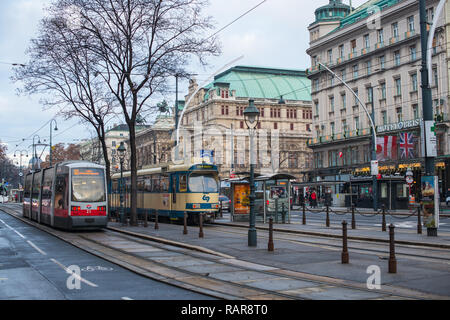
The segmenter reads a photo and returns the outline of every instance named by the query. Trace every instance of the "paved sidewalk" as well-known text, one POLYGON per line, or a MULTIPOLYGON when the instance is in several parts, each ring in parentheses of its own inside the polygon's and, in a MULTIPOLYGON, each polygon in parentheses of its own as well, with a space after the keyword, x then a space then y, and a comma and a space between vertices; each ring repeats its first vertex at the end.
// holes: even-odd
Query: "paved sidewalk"
MULTIPOLYGON (((199 227, 189 226, 187 235, 183 235, 183 225, 159 223, 159 229, 155 231, 153 222, 146 228, 142 226, 136 227, 126 226, 112 222, 109 226, 119 229, 180 242, 194 246, 198 246, 229 255, 237 259, 269 267, 278 268, 283 270, 333 278, 337 281, 350 281, 359 283, 365 286, 368 278, 367 267, 374 265, 381 269, 381 289, 392 287, 401 288, 445 296, 450 300, 450 249, 422 249, 422 254, 426 255, 431 250, 436 250, 434 262, 422 257, 409 256, 407 252, 407 246, 398 249, 397 260, 397 274, 388 274, 388 243, 371 243, 349 242, 350 264, 341 264, 341 239, 322 239, 317 244, 312 237, 298 234, 282 234, 275 232, 274 236, 275 252, 267 252, 267 232, 263 230, 258 230, 258 247, 247 247, 247 229, 216 225, 204 225, 204 238, 199 238, 199 227), (372 252, 364 252, 364 247, 370 248, 372 252)), ((337 287, 333 295, 329 291, 310 295, 314 299, 319 299, 322 295, 329 299, 366 299, 377 298, 371 295, 363 296, 351 295, 347 297, 337 287)), ((273 281, 263 284, 268 288, 287 285, 273 281)), ((418 236, 405 233, 400 236, 404 239, 418 240, 418 236)), ((359 230, 355 231, 349 230, 351 235, 360 234, 366 231, 359 230)), ((334 229, 328 229, 328 233, 338 234, 340 230, 334 229)), ((302 227, 298 225, 286 225, 285 227, 293 229, 302 227)), ((432 243, 437 240, 441 240, 440 236, 439 239, 425 240, 432 243)), ((324 230, 306 227, 310 230, 324 230)), ((389 236, 385 231, 384 238, 389 236)), ((446 241, 450 240, 447 236, 446 241)))
MULTIPOLYGON (((325 214, 317 214, 323 219, 323 223, 317 223, 317 219, 313 222, 308 222, 308 217, 305 226, 300 222, 295 222, 283 224, 279 223, 274 225, 274 231, 281 231, 296 232, 300 234, 321 235, 328 235, 331 237, 337 237, 341 238, 342 234, 342 224, 334 221, 330 221, 330 227, 326 227, 325 220, 325 214)), ((422 234, 417 234, 417 229, 413 229, 395 228, 395 238, 396 242, 405 244, 409 243, 419 245, 439 247, 450 249, 450 233, 444 231, 438 230, 438 237, 433 237, 427 236, 427 229, 422 226, 422 234)), ((381 219, 380 215, 379 227, 359 226, 356 220, 356 229, 351 229, 351 218, 341 218, 347 222, 348 235, 349 239, 372 239, 387 242, 389 239, 389 223, 392 219, 388 216, 386 218, 386 231, 382 232, 381 219)), ((249 222, 231 222, 228 214, 225 214, 223 218, 215 220, 215 223, 226 225, 248 227, 249 222)), ((268 229, 268 223, 256 222, 256 228, 268 229)), ((395 226, 400 221, 392 221, 395 226)))

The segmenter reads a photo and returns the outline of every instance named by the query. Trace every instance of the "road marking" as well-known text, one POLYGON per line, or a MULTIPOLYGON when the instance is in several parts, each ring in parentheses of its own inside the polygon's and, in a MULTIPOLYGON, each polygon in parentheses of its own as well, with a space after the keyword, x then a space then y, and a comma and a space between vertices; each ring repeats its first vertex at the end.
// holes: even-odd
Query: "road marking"
POLYGON ((97 287, 99 286, 87 280, 76 274, 71 272, 69 269, 62 264, 56 260, 52 258, 50 260, 59 266, 67 273, 74 276, 77 280, 81 281, 93 287, 97 287))
POLYGON ((120 299, 125 300, 134 300, 134 299, 127 297, 123 297, 120 299))
POLYGON ((40 253, 43 255, 46 255, 46 253, 38 247, 32 242, 29 240, 26 241, 35 249, 40 253))
POLYGON ((26 237, 16 230, 10 226, 2 220, 0 220, 5 226, 16 233, 21 237, 24 239, 26 238, 26 237))
POLYGON ((8 280, 8 278, 0 278, 0 281, 8 280))
POLYGON ((19 232, 17 230, 13 229, 14 232, 24 239, 27 238, 19 232))

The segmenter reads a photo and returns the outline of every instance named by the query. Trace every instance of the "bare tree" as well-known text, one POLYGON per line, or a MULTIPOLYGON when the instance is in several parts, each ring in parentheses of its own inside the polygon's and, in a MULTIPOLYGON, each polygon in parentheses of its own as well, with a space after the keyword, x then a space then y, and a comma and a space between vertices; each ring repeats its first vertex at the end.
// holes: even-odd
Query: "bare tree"
POLYGON ((96 68, 98 61, 93 53, 88 49, 90 39, 78 32, 72 21, 73 17, 70 11, 62 12, 49 7, 49 17, 44 18, 40 24, 39 36, 32 40, 27 52, 30 58, 29 62, 25 66, 17 67, 12 80, 23 82, 23 88, 19 92, 29 94, 45 94, 41 101, 46 108, 54 107, 58 109, 58 114, 67 119, 75 117, 80 118, 81 122, 88 123, 93 126, 102 147, 108 182, 110 178, 110 162, 105 141, 105 126, 109 117, 114 111, 115 100, 110 97, 109 91, 102 79, 98 77, 98 72, 96 68))
POLYGON ((215 37, 206 38, 206 33, 212 30, 211 17, 202 17, 201 11, 208 3, 204 0, 57 0, 53 8, 61 12, 74 12, 78 26, 78 33, 87 39, 88 49, 95 57, 99 74, 120 106, 124 118, 129 128, 131 183, 131 224, 136 225, 137 170, 135 133, 137 116, 144 113, 149 106, 149 100, 154 94, 166 92, 168 81, 172 81, 174 75, 182 76, 188 74, 186 69, 191 57, 198 57, 200 64, 205 64, 205 57, 220 53, 215 37))

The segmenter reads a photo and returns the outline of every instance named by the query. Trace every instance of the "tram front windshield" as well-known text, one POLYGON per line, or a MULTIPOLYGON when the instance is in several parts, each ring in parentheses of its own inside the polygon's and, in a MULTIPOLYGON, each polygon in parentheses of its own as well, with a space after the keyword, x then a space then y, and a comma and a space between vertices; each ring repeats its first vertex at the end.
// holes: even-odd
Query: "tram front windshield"
POLYGON ((72 169, 72 201, 79 202, 102 202, 106 201, 105 186, 104 177, 104 173, 103 169, 90 168, 88 169, 72 169))
POLYGON ((192 173, 189 177, 189 188, 191 192, 209 192, 214 193, 218 192, 218 181, 217 176, 213 174, 201 173, 192 173))

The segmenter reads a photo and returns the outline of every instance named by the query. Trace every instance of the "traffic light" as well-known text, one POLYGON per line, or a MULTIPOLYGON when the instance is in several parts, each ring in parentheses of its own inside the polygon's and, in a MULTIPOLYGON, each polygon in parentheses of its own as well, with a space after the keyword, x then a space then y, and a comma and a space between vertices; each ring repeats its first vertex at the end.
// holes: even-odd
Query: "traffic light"
POLYGON ((377 180, 381 180, 382 179, 382 175, 380 174, 377 175, 377 180))

